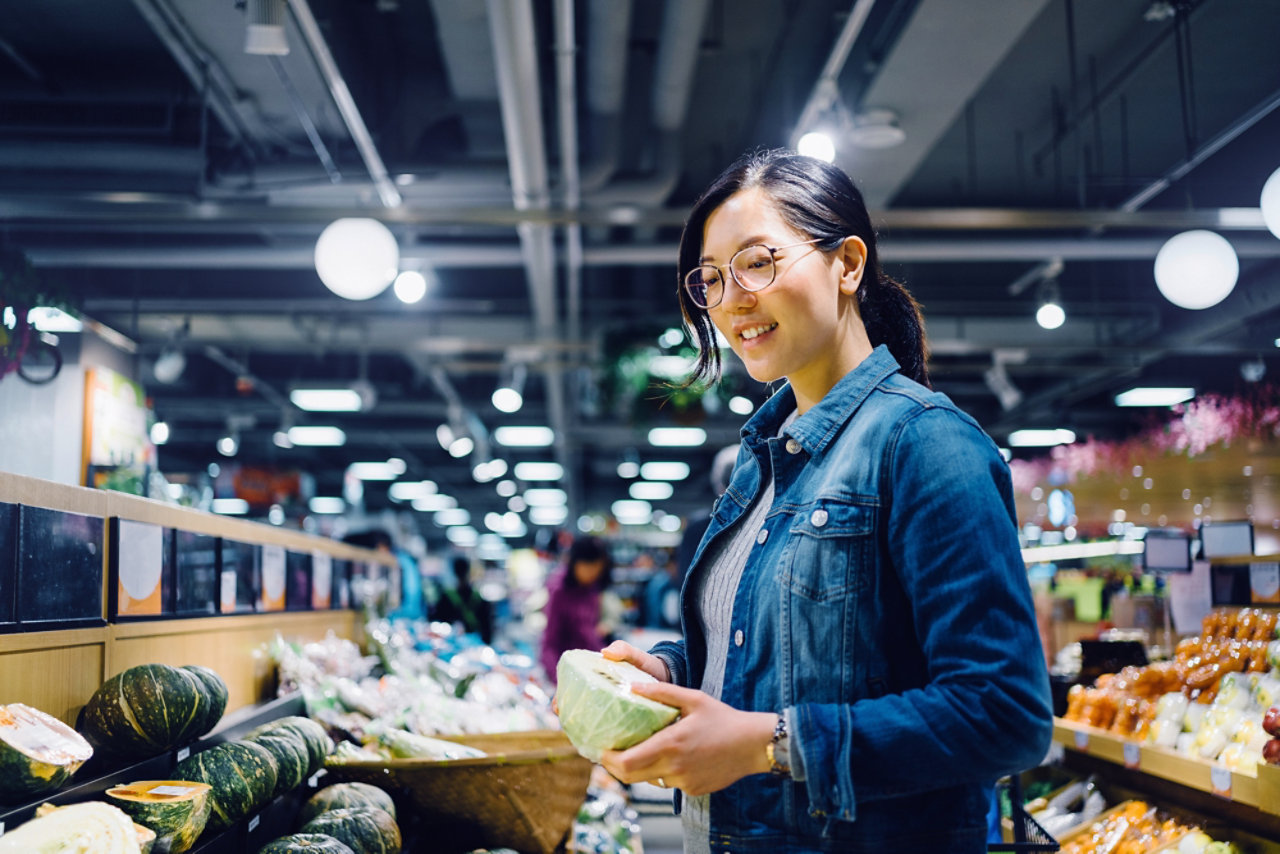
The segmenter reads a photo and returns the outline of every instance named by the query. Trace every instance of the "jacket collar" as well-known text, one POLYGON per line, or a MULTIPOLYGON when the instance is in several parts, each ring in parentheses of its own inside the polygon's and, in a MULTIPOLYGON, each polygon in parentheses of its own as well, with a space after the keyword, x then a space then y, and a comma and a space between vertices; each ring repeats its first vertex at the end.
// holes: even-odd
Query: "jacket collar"
MULTIPOLYGON (((794 421, 787 430, 787 434, 798 442, 811 457, 820 455, 838 431, 850 418, 874 388, 899 369, 899 365, 884 344, 876 347, 871 354, 845 376, 813 407, 794 421)), ((752 445, 776 436, 782 423, 796 407, 794 392, 787 383, 763 405, 741 430, 743 440, 752 445)))

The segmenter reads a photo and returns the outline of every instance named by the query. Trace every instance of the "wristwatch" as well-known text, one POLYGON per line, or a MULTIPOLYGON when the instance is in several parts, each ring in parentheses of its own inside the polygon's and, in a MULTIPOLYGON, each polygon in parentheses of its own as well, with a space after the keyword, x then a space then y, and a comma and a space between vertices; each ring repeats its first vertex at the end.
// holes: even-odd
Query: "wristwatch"
POLYGON ((790 776, 789 737, 787 731, 785 714, 779 714, 771 740, 766 745, 766 754, 769 764, 769 772, 776 776, 790 776))

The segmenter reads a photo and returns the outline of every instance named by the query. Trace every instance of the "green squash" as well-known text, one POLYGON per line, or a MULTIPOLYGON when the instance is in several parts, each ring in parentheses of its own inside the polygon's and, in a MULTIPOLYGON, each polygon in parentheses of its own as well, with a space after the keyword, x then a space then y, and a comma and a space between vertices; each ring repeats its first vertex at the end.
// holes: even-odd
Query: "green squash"
POLYGON ((356 782, 345 782, 331 785, 321 789, 312 796, 302 808, 299 821, 306 823, 316 816, 335 809, 350 808, 369 808, 382 809, 395 819, 396 811, 393 799, 385 790, 366 783, 356 782))
POLYGON ((80 734, 55 718, 39 710, 17 703, 0 706, 0 802, 16 803, 57 789, 93 754, 93 748, 80 734))
POLYGON ((142 781, 110 788, 105 793, 108 802, 124 811, 134 822, 156 832, 158 849, 173 854, 180 854, 190 849, 204 830, 210 815, 210 785, 193 781, 166 780, 162 781, 142 781))
POLYGON ((82 718, 83 732, 90 741, 110 753, 125 758, 141 758, 157 754, 185 742, 203 717, 203 694, 197 676, 181 669, 162 664, 151 664, 133 667, 113 676, 96 691, 86 706, 82 718))
POLYGON ((275 840, 259 850, 258 854, 354 854, 351 848, 342 842, 328 835, 301 833, 275 840))
POLYGON ((245 737, 251 739, 265 732, 272 732, 282 729, 293 732, 302 738, 308 747, 309 759, 307 777, 324 767, 324 758, 335 748, 324 726, 308 718, 299 716, 287 716, 257 727, 245 737))
POLYGON ((216 832, 224 830, 266 804, 273 795, 277 782, 278 764, 270 751, 257 744, 241 741, 220 744, 187 758, 176 766, 173 777, 177 779, 206 783, 211 786, 208 828, 216 832))
POLYGON ((282 794, 300 785, 307 778, 310 761, 307 745, 302 738, 292 731, 284 728, 279 728, 245 739, 270 750, 277 761, 279 771, 275 794, 282 794))
POLYGON ((393 818, 382 809, 356 808, 340 808, 320 814, 302 827, 300 832, 327 834, 345 843, 357 854, 398 854, 401 850, 401 836, 398 826, 393 818))
POLYGON ((228 689, 222 678, 213 669, 200 665, 184 665, 182 669, 194 675, 203 685, 209 697, 210 703, 206 709, 198 732, 194 733, 196 738, 211 731, 219 722, 225 712, 228 700, 228 689))

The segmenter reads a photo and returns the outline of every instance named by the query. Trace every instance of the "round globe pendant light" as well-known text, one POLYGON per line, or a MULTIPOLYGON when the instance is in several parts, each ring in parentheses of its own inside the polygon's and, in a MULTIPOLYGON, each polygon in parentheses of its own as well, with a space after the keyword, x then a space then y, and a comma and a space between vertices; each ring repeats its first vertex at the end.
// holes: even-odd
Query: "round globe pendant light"
POLYGON ((1273 235, 1280 239, 1280 169, 1276 169, 1264 184, 1261 196, 1260 205, 1264 223, 1273 235))
POLYGON ((395 237, 387 227, 377 220, 366 218, 341 218, 333 222, 324 229, 316 243, 315 252, 315 268, 322 282, 335 294, 350 300, 365 300, 376 296, 384 291, 396 277, 399 265, 399 250, 395 237))
POLYGON ((1180 307, 1195 310, 1208 308, 1217 304, 1228 296, 1236 284, 1239 271, 1239 262, 1234 249, 1226 239, 1213 232, 1205 230, 1192 230, 1175 235, 1162 246, 1155 259, 1154 274, 1158 288, 1169 301, 1180 307))

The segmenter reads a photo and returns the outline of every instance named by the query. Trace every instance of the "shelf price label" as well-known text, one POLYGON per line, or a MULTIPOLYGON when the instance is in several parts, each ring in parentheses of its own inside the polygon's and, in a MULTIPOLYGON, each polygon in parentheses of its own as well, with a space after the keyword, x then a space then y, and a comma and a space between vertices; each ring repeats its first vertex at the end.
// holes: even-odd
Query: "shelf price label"
POLYGON ((1089 748, 1089 734, 1085 732, 1076 730, 1074 733, 1074 745, 1077 750, 1087 752, 1089 748))
POLYGON ((257 814, 250 819, 247 826, 247 831, 252 832, 259 826, 261 818, 261 814, 257 814))
POLYGON ((1210 779, 1213 794, 1230 800, 1232 796, 1232 774, 1230 770, 1224 767, 1215 765, 1210 768, 1210 779))
POLYGON ((1139 744, 1135 742, 1125 742, 1123 745, 1123 758, 1125 767, 1131 769, 1137 769, 1140 767, 1141 753, 1139 744))
POLYGON ((189 747, 183 747, 177 751, 176 757, 176 761, 179 762, 183 761, 189 757, 191 752, 189 747))

